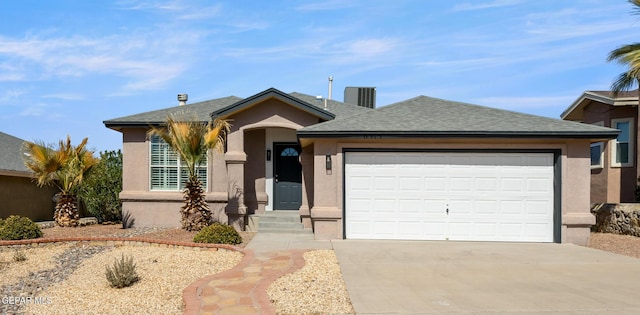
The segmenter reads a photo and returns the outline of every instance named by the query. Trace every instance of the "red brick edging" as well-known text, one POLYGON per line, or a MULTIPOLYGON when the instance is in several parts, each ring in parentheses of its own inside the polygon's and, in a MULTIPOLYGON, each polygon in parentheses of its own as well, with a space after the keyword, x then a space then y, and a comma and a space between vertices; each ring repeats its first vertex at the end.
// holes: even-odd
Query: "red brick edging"
POLYGON ((36 245, 52 243, 71 242, 113 242, 113 244, 107 244, 107 246, 112 245, 118 246, 127 245, 134 245, 135 242, 153 244, 182 247, 194 247, 214 249, 222 249, 244 253, 244 249, 236 246, 221 244, 195 243, 191 242, 184 242, 164 240, 152 239, 141 237, 68 237, 66 238, 45 238, 21 240, 0 240, 0 246, 31 245, 36 245))

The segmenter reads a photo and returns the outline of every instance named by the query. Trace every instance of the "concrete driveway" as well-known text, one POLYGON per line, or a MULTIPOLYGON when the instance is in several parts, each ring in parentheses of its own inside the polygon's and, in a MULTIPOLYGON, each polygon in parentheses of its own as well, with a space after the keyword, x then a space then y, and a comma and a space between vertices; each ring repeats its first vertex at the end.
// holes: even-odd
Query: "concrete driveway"
POLYGON ((378 241, 332 240, 356 314, 640 314, 640 259, 632 258, 570 244, 486 243, 462 242, 378 241))

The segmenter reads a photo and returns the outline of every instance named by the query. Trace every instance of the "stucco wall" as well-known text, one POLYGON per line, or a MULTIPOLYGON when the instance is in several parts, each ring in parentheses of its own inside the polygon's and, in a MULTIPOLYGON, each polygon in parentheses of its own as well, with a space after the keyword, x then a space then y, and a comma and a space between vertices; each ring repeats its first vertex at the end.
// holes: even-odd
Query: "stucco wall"
MULTIPOLYGON (((253 214, 258 212, 258 197, 256 192, 260 192, 263 193, 260 199, 264 199, 265 189, 265 130, 263 129, 245 131, 244 149, 247 156, 247 162, 245 166, 244 183, 245 181, 245 200, 248 214, 253 214)), ((265 200, 262 200, 264 205, 265 200)))
MULTIPOLYGON (((147 137, 147 129, 141 128, 128 128, 123 130, 123 191, 119 194, 123 204, 123 213, 130 213, 135 221, 134 226, 149 226, 180 227, 180 215, 179 211, 183 204, 183 197, 181 191, 149 191, 149 143, 147 137)), ((228 219, 224 211, 227 199, 227 179, 225 162, 223 153, 213 149, 209 154, 208 171, 208 181, 206 199, 210 207, 214 212, 214 218, 226 223, 228 219)))
POLYGON ((18 176, 0 175, 0 218, 5 218, 11 215, 18 215, 27 217, 34 221, 49 221, 53 220, 54 204, 52 199, 54 195, 58 190, 53 187, 45 187, 39 188, 30 178, 25 175, 18 176))
MULTIPOLYGON (((626 167, 611 167, 611 151, 613 149, 613 141, 606 141, 603 147, 603 168, 592 169, 591 174, 591 195, 590 199, 592 203, 608 203, 631 202, 635 202, 635 189, 637 184, 638 168, 637 161, 634 161, 634 165, 626 167)), ((623 118, 634 118, 634 129, 638 131, 637 110, 637 106, 612 106, 592 101, 584 107, 583 118, 584 123, 592 124, 602 122, 604 127, 612 127, 611 120, 623 118)), ((640 145, 640 140, 636 133, 634 136, 634 152, 632 156, 638 157, 638 145, 640 145)))

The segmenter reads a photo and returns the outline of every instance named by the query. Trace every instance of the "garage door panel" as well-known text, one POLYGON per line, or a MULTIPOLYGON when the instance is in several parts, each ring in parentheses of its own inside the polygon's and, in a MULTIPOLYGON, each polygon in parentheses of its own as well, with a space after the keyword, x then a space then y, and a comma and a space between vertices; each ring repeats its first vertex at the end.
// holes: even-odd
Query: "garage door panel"
POLYGON ((445 177, 433 177, 427 176, 424 178, 425 186, 425 191, 428 192, 442 192, 446 191, 447 185, 447 178, 445 177))
POLYGON ((409 153, 387 152, 379 153, 347 152, 345 159, 345 229, 347 238, 487 240, 496 241, 553 241, 554 169, 553 154, 488 153, 413 152, 409 153), (363 233, 355 233, 352 223, 359 225, 369 224, 368 233, 361 227, 356 228, 363 233), (361 163, 352 167, 353 162, 361 163))
POLYGON ((380 192, 389 191, 393 191, 396 189, 397 185, 395 178, 396 177, 388 176, 376 176, 374 179, 374 188, 375 190, 380 192))
POLYGON ((401 212, 407 215, 414 217, 418 216, 419 217, 422 212, 422 200, 418 199, 408 199, 402 198, 398 200, 399 210, 400 208, 401 212))
POLYGON ((553 182, 547 177, 530 177, 526 179, 526 191, 530 193, 540 192, 541 193, 545 194, 550 192, 553 190, 553 186, 548 183, 553 182))
POLYGON ((398 187, 399 187, 401 191, 417 191, 417 192, 422 190, 420 183, 421 183, 420 177, 414 176, 400 176, 398 179, 398 187))

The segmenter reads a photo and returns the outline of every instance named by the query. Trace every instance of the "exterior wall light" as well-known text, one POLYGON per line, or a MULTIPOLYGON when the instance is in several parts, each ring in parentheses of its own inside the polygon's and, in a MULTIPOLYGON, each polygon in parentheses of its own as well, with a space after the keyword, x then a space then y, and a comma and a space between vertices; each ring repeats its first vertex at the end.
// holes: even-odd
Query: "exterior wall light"
POLYGON ((332 168, 332 163, 331 156, 330 154, 326 154, 325 156, 326 164, 326 170, 331 170, 332 168))
POLYGON ((266 159, 267 161, 271 161, 271 151, 272 150, 268 149, 266 151, 266 159))

